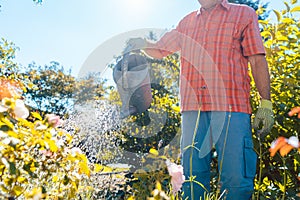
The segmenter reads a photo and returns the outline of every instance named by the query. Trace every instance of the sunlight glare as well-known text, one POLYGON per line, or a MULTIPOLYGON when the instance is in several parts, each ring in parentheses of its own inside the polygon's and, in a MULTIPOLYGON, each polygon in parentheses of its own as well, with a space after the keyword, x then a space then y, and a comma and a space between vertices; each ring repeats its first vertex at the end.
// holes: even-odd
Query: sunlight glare
POLYGON ((149 1, 145 0, 122 0, 122 5, 123 3, 122 9, 124 9, 124 13, 125 13, 129 16, 133 17, 138 17, 145 16, 147 11, 149 10, 149 1))

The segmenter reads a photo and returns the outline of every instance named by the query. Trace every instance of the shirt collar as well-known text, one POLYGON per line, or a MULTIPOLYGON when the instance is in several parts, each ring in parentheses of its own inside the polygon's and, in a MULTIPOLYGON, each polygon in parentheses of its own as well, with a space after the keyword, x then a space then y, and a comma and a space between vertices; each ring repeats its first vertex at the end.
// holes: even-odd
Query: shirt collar
MULTIPOLYGON (((226 10, 230 9, 229 8, 229 5, 228 0, 222 0, 220 3, 221 6, 226 10)), ((203 13, 203 9, 201 6, 197 11, 197 16, 201 14, 202 11, 203 13)))

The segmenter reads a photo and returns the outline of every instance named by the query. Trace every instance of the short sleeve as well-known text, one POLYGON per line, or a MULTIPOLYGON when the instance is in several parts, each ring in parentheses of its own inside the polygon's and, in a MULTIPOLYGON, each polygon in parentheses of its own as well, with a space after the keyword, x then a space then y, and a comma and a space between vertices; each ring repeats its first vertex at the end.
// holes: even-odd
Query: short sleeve
POLYGON ((249 56, 259 54, 265 54, 265 50, 260 32, 259 26, 258 23, 258 17, 254 10, 251 8, 249 8, 249 12, 245 12, 247 16, 244 16, 249 18, 248 23, 243 31, 242 36, 242 43, 241 43, 243 51, 243 55, 245 56, 249 56))
POLYGON ((163 56, 167 56, 168 55, 176 52, 180 50, 179 39, 179 35, 180 35, 177 29, 174 29, 164 34, 159 40, 156 44, 155 47, 156 48, 160 51, 163 56))

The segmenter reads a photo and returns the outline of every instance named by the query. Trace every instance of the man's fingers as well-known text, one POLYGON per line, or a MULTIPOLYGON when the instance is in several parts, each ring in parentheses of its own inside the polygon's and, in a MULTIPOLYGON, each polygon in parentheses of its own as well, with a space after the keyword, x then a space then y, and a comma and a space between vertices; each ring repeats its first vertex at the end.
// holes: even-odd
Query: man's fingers
POLYGON ((253 126, 254 130, 257 130, 258 129, 260 124, 262 121, 263 120, 259 118, 255 118, 253 122, 253 126))

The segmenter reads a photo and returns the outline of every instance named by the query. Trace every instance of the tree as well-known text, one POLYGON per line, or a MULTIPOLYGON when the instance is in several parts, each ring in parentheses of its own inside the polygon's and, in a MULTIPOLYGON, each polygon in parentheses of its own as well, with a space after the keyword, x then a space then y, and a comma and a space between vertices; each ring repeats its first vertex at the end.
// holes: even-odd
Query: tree
POLYGON ((102 79, 99 73, 90 73, 85 77, 79 78, 81 79, 76 79, 76 85, 74 89, 74 93, 73 97, 74 101, 74 104, 82 104, 93 101, 103 99, 104 97, 108 92, 109 88, 105 86, 106 80, 102 79))
MULTIPOLYGON (((250 0, 227 0, 232 3, 243 4, 247 5, 251 7, 255 10, 257 11, 260 7, 261 5, 261 8, 266 9, 267 9, 267 7, 269 3, 265 3, 263 4, 262 5, 261 0, 254 0, 256 1, 250 0)), ((269 12, 264 12, 259 15, 259 19, 262 20, 266 19, 269 15, 269 12)))
POLYGON ((20 78, 20 73, 18 73, 18 69, 19 69, 18 65, 14 62, 15 54, 18 49, 13 42, 10 42, 8 41, 3 38, 1 38, 0 43, 0 77, 11 78, 19 80, 20 78))
POLYGON ((56 62, 52 61, 49 65, 39 66, 33 63, 28 66, 23 74, 24 79, 21 81, 25 82, 26 81, 31 83, 32 87, 27 87, 26 92, 23 94, 29 106, 40 113, 51 113, 56 114, 62 116, 66 115, 73 110, 73 104, 85 103, 88 101, 92 101, 101 98, 105 92, 104 85, 103 85, 105 81, 98 79, 99 75, 95 74, 91 74, 86 77, 80 79, 76 79, 71 73, 71 70, 66 71, 63 66, 56 62))
POLYGON ((62 116, 69 112, 73 103, 72 98, 75 90, 76 84, 75 78, 71 75, 71 71, 66 73, 63 67, 57 62, 51 62, 50 65, 45 65, 44 67, 38 66, 34 63, 30 64, 27 69, 29 69, 23 74, 35 85, 32 87, 27 89, 27 90, 24 94, 27 103, 34 109, 42 113, 51 113, 56 114, 62 116))

